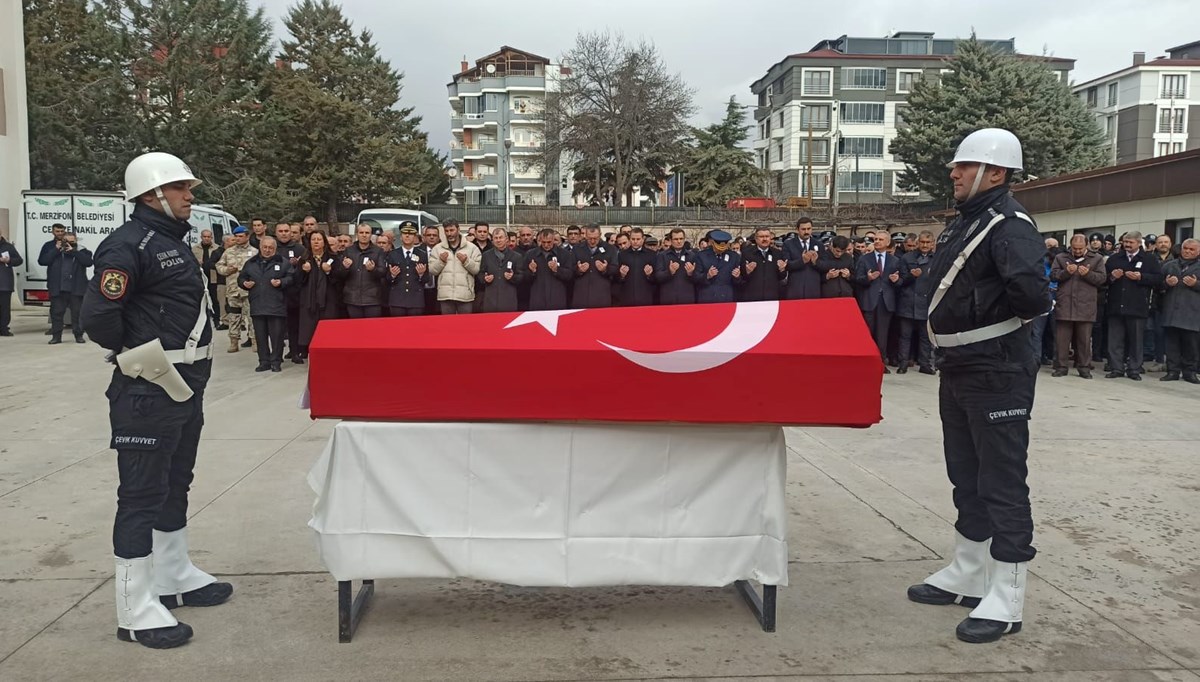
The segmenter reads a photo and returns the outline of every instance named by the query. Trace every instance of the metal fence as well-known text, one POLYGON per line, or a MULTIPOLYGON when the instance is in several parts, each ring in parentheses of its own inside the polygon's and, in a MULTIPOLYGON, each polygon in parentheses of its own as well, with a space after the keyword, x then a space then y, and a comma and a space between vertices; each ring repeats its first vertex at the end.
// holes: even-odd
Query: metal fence
MULTIPOLYGON (((793 224, 799 217, 809 216, 820 226, 835 224, 843 226, 886 224, 904 225, 930 222, 931 214, 944 207, 930 204, 841 204, 835 216, 831 207, 793 208, 782 207, 765 209, 750 208, 736 209, 701 207, 583 207, 536 206, 516 204, 511 207, 511 224, 522 225, 560 227, 570 225, 600 224, 609 226, 625 224, 640 226, 676 225, 719 226, 741 226, 793 224)), ((444 221, 453 217, 462 223, 486 222, 502 226, 505 222, 505 206, 463 204, 440 204, 419 207, 444 221)), ((377 205, 345 204, 339 207, 339 221, 351 222, 360 210, 386 207, 377 205)))

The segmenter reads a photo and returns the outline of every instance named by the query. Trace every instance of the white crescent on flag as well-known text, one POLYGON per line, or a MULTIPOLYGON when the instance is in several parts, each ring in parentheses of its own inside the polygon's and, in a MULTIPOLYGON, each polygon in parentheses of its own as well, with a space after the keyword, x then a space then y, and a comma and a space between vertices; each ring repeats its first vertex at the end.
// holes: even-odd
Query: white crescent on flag
POLYGON ((691 373, 705 371, 726 364, 763 341, 774 327, 778 314, 778 301, 737 303, 734 315, 728 326, 715 337, 701 344, 680 350, 658 353, 644 353, 614 346, 600 341, 602 345, 616 352, 631 362, 647 369, 663 373, 691 373))

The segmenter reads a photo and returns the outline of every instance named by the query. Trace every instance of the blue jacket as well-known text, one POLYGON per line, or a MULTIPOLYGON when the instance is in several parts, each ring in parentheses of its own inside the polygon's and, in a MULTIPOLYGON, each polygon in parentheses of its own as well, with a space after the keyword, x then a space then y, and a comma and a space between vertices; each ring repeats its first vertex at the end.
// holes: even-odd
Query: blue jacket
POLYGON ((729 249, 719 255, 710 247, 696 253, 697 268, 693 274, 693 280, 696 286, 697 303, 734 302, 736 299, 734 286, 740 281, 741 277, 734 278, 731 272, 741 266, 741 256, 735 249, 729 249), (708 271, 715 266, 718 271, 717 277, 709 278, 708 271))

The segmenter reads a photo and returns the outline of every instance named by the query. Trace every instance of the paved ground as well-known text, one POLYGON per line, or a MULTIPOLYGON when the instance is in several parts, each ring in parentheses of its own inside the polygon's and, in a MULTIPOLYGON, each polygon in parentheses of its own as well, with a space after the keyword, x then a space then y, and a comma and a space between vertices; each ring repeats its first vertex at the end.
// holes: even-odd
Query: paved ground
POLYGON ((762 634, 730 588, 533 590, 462 581, 384 581, 354 644, 336 643, 335 584, 321 569, 306 525, 313 498, 304 477, 331 428, 295 408, 304 370, 289 366, 279 375, 254 375, 250 353, 220 354, 207 402, 207 423, 192 505, 196 563, 235 582, 238 592, 227 606, 183 614, 199 634, 183 649, 160 653, 115 641, 110 533, 116 473, 107 442, 105 370, 95 345, 45 346, 44 315, 18 312, 14 338, 0 340, 0 680, 253 679, 532 680, 734 678, 985 680, 1200 680, 1200 388, 1181 383, 1040 378, 1031 463, 1039 555, 1032 567, 1024 633, 990 646, 959 644, 952 634, 965 609, 912 605, 903 590, 943 564, 952 539, 952 507, 940 457, 933 378, 917 374, 885 377, 884 423, 870 430, 790 429, 791 587, 781 590, 779 633, 762 634))

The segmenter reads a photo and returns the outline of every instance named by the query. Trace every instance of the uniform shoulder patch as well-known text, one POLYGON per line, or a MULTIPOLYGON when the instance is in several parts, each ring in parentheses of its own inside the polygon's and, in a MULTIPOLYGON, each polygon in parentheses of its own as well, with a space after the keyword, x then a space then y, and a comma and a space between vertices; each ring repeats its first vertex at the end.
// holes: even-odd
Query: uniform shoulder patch
POLYGON ((128 274, 124 271, 113 269, 107 269, 102 272, 100 280, 100 292, 108 299, 113 300, 117 300, 123 297, 126 293, 128 281, 128 274))

